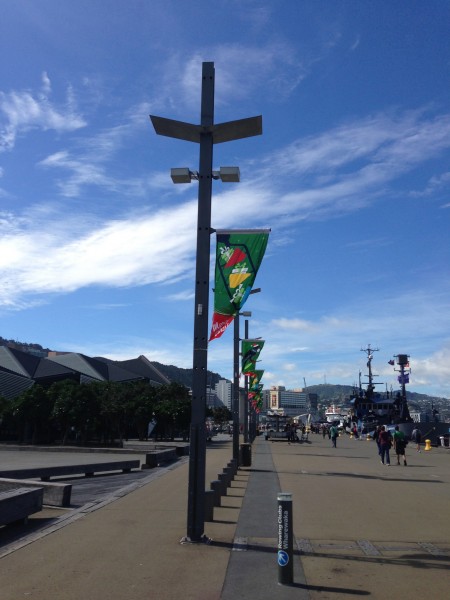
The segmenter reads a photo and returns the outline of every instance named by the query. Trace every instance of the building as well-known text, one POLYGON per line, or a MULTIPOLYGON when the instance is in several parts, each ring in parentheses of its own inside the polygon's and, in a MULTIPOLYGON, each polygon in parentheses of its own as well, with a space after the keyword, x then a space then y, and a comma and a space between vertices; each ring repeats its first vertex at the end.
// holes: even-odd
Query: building
POLYGON ((224 406, 223 402, 221 400, 218 396, 215 390, 208 386, 207 385, 206 392, 206 404, 208 408, 220 408, 224 406))
POLYGON ((230 410, 232 410, 233 389, 233 385, 229 380, 221 379, 215 386, 215 392, 217 396, 220 400, 224 406, 230 410))
POLYGON ((136 381, 145 381, 152 385, 163 385, 171 382, 150 363, 146 357, 141 355, 137 358, 124 361, 114 361, 101 357, 93 358, 79 353, 51 353, 46 357, 39 357, 20 350, 0 345, 0 395, 9 400, 13 399, 37 383, 44 387, 49 387, 52 383, 68 379, 81 383, 87 383, 93 381, 127 382, 136 381))
POLYGON ((282 410, 286 416, 296 416, 308 411, 310 402, 307 393, 300 389, 288 390, 283 386, 272 386, 268 392, 269 402, 266 410, 282 410))

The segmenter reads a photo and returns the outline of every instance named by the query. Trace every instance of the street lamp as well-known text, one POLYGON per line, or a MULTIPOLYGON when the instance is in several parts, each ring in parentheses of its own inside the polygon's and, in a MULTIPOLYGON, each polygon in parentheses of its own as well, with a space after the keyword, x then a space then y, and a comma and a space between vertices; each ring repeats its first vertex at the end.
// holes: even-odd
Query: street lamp
MULTIPOLYGON (((245 374, 244 377, 245 380, 244 387, 244 443, 249 443, 249 427, 250 405, 248 395, 248 378, 245 374)), ((245 322, 244 339, 249 339, 249 323, 247 319, 245 322)), ((249 296, 261 292, 261 288, 255 288, 250 291, 249 296)))
MULTIPOLYGON (((218 124, 214 124, 214 101, 215 71, 213 62, 203 62, 202 67, 201 124, 197 125, 151 115, 150 119, 157 134, 187 141, 199 143, 199 169, 194 178, 198 180, 198 202, 194 326, 192 400, 190 439, 187 528, 187 536, 181 541, 190 542, 210 541, 204 536, 206 448, 206 405, 207 371, 209 285, 211 214, 212 180, 219 176, 225 182, 227 176, 237 178, 236 167, 232 167, 234 174, 223 167, 218 172, 212 172, 213 144, 216 144, 262 134, 262 117, 258 116, 218 124)), ((185 168, 171 171, 172 180, 176 183, 190 183, 192 172, 185 168)))
MULTIPOLYGON (((193 180, 199 180, 199 175, 197 171, 192 171, 187 167, 182 168, 171 168, 171 178, 174 184, 178 184, 189 183, 193 180)), ((240 172, 239 167, 220 167, 219 171, 212 171, 212 178, 216 180, 220 179, 223 182, 240 182, 240 172)))
POLYGON ((233 428, 233 459, 236 465, 239 466, 239 438, 240 434, 239 427, 239 421, 240 379, 240 362, 239 358, 240 354, 240 316, 251 317, 252 313, 249 311, 237 312, 234 318, 234 339, 233 362, 233 402, 232 406, 233 428))

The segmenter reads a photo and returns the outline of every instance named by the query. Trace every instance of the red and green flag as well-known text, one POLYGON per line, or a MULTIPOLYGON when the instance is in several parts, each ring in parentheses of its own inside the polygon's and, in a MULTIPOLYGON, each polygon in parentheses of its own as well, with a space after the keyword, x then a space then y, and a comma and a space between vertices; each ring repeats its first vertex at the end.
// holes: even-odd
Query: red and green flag
POLYGON ((264 386, 260 382, 264 373, 264 370, 255 370, 250 374, 249 379, 249 390, 252 391, 257 391, 264 386))
POLYGON ((264 345, 265 341, 257 339, 246 339, 242 341, 242 373, 247 375, 251 375, 255 373, 256 369, 256 363, 259 357, 261 351, 264 345))
POLYGON ((270 230, 216 230, 217 241, 216 256, 213 321, 209 341, 220 337, 241 309, 250 293, 265 252, 270 230))

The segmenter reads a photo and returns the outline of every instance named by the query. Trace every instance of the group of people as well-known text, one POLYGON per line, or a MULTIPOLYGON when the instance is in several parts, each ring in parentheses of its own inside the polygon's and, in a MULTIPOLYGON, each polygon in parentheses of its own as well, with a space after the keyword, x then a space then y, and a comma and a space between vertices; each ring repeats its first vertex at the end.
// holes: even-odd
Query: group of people
MULTIPOLYGON (((374 431, 373 438, 377 444, 381 463, 390 466, 390 450, 393 446, 397 459, 397 465, 400 465, 402 459, 404 466, 407 466, 406 453, 406 447, 408 443, 408 440, 403 431, 400 431, 399 426, 395 426, 394 434, 392 435, 385 425, 379 427, 374 431)), ((420 452, 420 446, 422 435, 419 429, 415 427, 411 435, 411 439, 415 442, 417 452, 420 452)))
POLYGON ((296 442, 300 441, 299 433, 301 435, 306 434, 306 426, 302 424, 291 423, 287 423, 284 429, 288 434, 288 442, 296 442))
MULTIPOLYGON (((397 460, 397 465, 400 465, 402 460, 404 466, 407 466, 406 453, 406 447, 409 441, 404 432, 400 430, 398 424, 395 428, 393 435, 385 425, 376 427, 371 437, 376 441, 381 463, 390 467, 390 451, 393 447, 397 460)), ((339 435, 338 427, 334 424, 328 428, 323 430, 323 437, 325 437, 325 431, 332 442, 332 446, 336 449, 336 442, 339 435)), ((420 445, 422 438, 421 430, 415 427, 411 434, 411 440, 415 442, 417 452, 420 452, 420 445)))

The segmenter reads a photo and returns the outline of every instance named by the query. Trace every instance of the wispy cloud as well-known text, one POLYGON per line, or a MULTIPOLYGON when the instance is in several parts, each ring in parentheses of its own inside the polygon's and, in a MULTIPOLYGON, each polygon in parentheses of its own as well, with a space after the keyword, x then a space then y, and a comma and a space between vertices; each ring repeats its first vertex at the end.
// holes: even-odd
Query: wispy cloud
POLYGON ((8 93, 0 92, 0 113, 2 117, 0 125, 0 151, 9 150, 14 147, 17 137, 31 129, 54 130, 60 133, 73 131, 86 126, 86 122, 76 109, 72 92, 69 87, 66 101, 61 107, 51 102, 51 81, 45 72, 42 77, 42 85, 40 90, 34 94, 29 91, 13 91, 8 93))
MULTIPOLYGON (((266 227, 276 221, 279 234, 285 229, 288 233, 296 222, 306 219, 330 217, 343 211, 354 211, 372 201, 389 182, 450 145, 450 118, 447 114, 428 120, 420 112, 392 117, 379 115, 344 125, 315 137, 309 137, 267 156, 254 179, 229 188, 218 188, 213 207, 213 222, 225 227, 239 226, 243 221, 266 227), (283 182, 287 177, 295 188, 283 190, 283 182)), ((30 294, 66 293, 88 285, 125 286, 166 283, 180 280, 191 270, 194 260, 197 203, 190 187, 186 200, 151 213, 123 214, 114 220, 102 221, 87 212, 79 219, 38 206, 28 210, 27 216, 8 214, 0 222, 0 274, 4 283, 1 293, 1 303, 12 305, 30 294)), ((60 182, 62 193, 68 196, 78 194, 83 185, 96 185, 108 189, 149 189, 151 179, 164 186, 161 174, 150 175, 148 180, 122 178, 107 167, 107 162, 126 136, 132 135, 134 124, 128 123, 86 138, 86 151, 76 158, 64 149, 42 160, 41 167, 67 169, 72 174, 60 182)), ((309 323, 297 320, 289 323, 290 329, 303 330, 338 326, 335 322, 309 323)))

